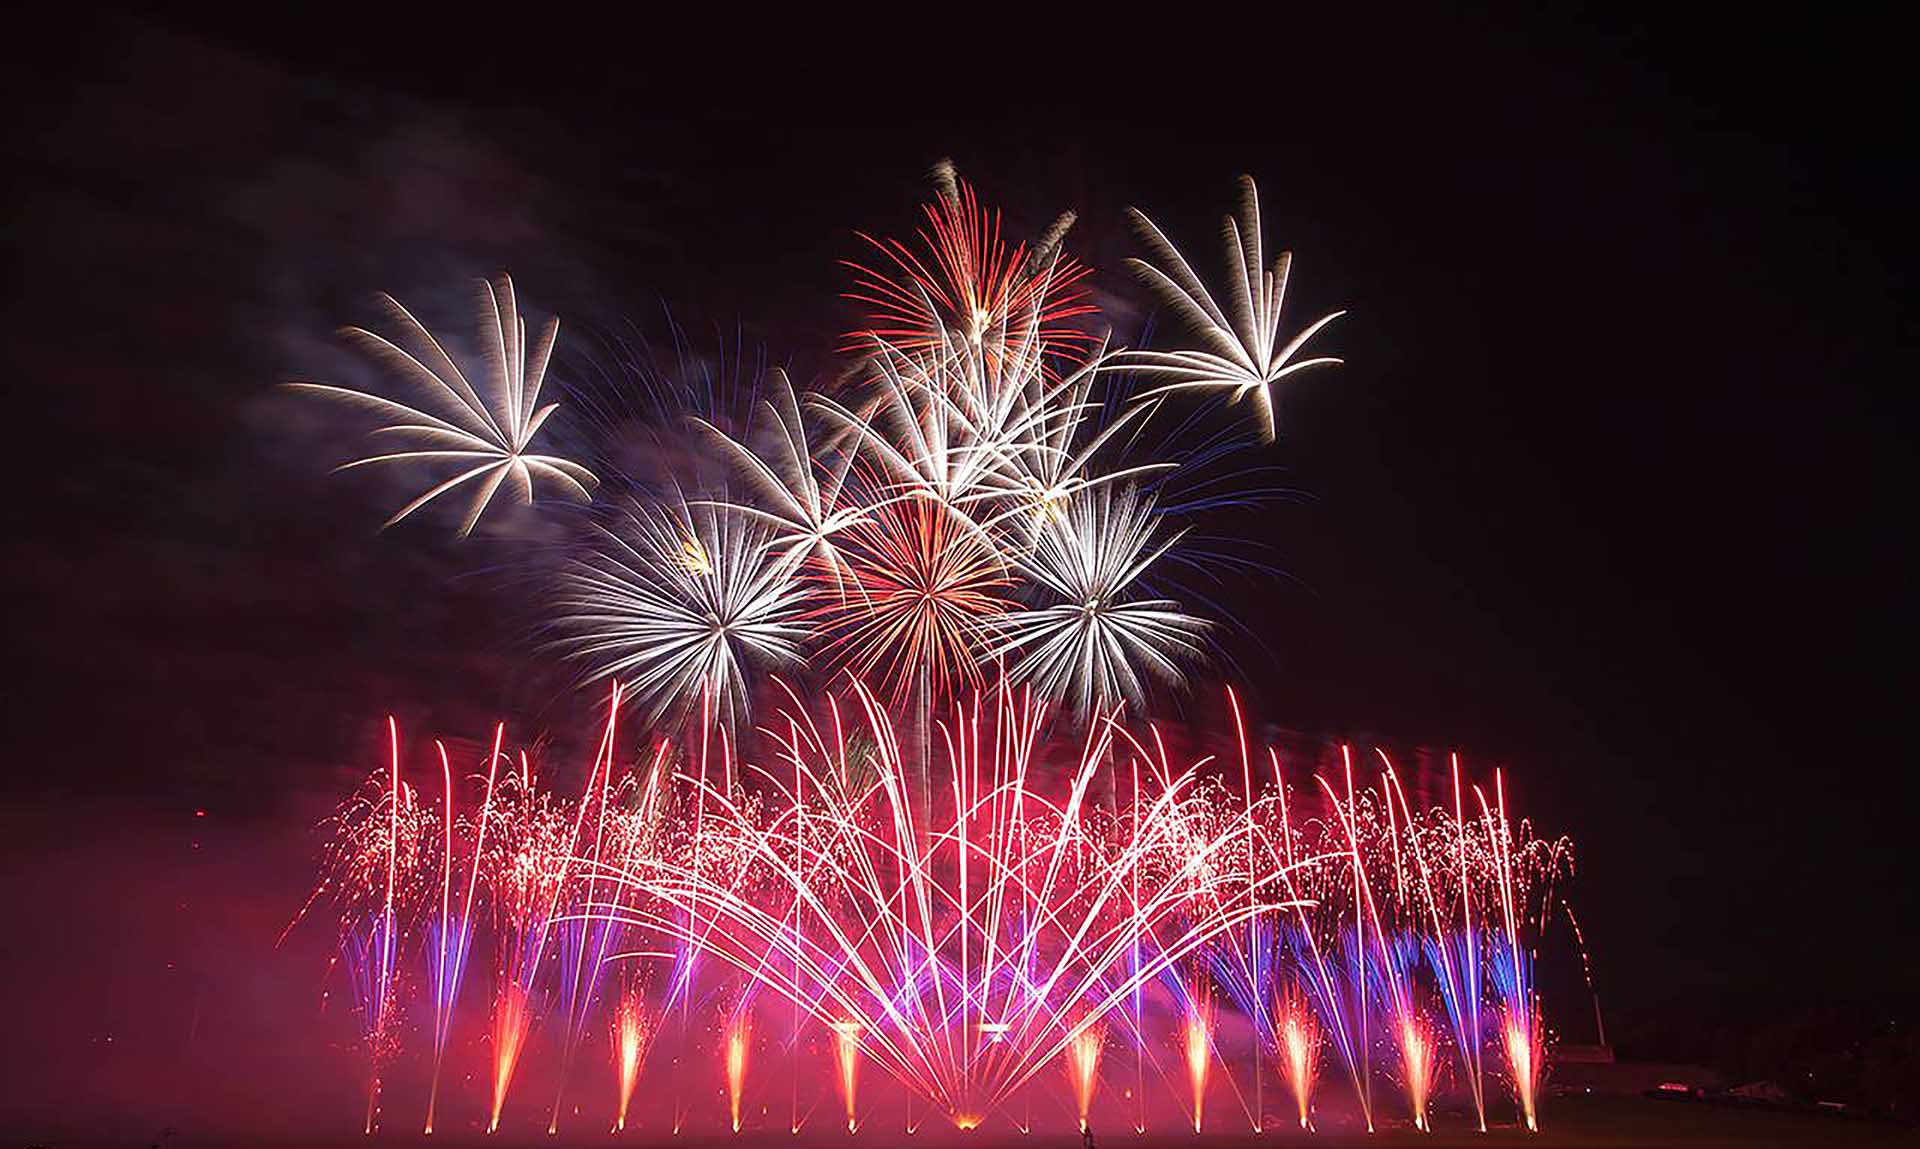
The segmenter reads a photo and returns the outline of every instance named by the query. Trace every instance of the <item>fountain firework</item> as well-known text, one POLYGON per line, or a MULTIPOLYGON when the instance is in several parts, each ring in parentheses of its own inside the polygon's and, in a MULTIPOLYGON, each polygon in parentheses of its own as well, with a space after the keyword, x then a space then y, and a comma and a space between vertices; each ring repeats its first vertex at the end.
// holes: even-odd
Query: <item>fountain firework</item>
MULTIPOLYGON (((1318 810, 1308 816, 1280 779, 1239 793, 1209 754, 1176 766, 1157 728, 1137 737, 1112 713, 1069 744, 1045 735, 1045 706, 1005 681, 944 713, 935 724, 948 785, 931 826, 917 825, 901 747, 878 695, 858 685, 813 710, 792 690, 771 726, 769 767, 748 759, 713 777, 657 742, 642 777, 614 775, 611 724, 580 795, 568 801, 541 787, 528 765, 496 774, 472 819, 421 808, 395 757, 340 813, 323 892, 342 905, 343 948, 358 955, 365 1035, 375 1071, 398 1053, 400 1002, 416 993, 435 1004, 427 1056, 438 1065, 453 1003, 438 922, 479 920, 460 903, 492 906, 496 948, 490 1127, 497 1127, 529 1028, 540 1015, 561 1024, 561 1074, 598 1009, 616 1071, 613 1127, 623 1128, 664 1008, 715 1002, 730 1128, 741 1125, 763 999, 788 1003, 804 1028, 832 1043, 832 1087, 850 1130, 860 1126, 859 1069, 870 1064, 957 1128, 978 1127, 1058 1064, 1077 1120, 1087 1120, 1106 1042, 1117 1034, 1156 1066, 1169 1038, 1191 1125, 1202 1129, 1222 1049, 1219 994, 1272 1057, 1303 1128, 1311 1128, 1322 1051, 1347 1062, 1357 1108, 1368 1118, 1376 1074, 1392 1069, 1417 1128, 1427 1129, 1444 1046, 1429 1017, 1470 1013, 1507 1072, 1522 1122, 1534 1126, 1546 1034, 1529 974, 1549 882, 1566 867, 1566 844, 1536 839, 1506 816, 1503 778, 1472 821, 1440 808, 1410 817, 1389 763, 1365 790, 1343 757, 1338 784, 1317 774, 1318 810), (1449 1004, 1455 956, 1472 948, 1489 956, 1483 996, 1449 1004), (482 865, 455 897, 446 845, 465 826, 482 865), (676 964, 675 987, 652 999, 644 973, 657 960, 676 964), (1232 971, 1256 968, 1268 1002, 1251 1011, 1232 971), (1139 789, 1092 801, 1095 780, 1133 777, 1139 789), (599 994, 608 966, 618 973, 613 991, 599 994)), ((1473 1066, 1483 1051, 1455 1043, 1455 1062, 1473 1066)))

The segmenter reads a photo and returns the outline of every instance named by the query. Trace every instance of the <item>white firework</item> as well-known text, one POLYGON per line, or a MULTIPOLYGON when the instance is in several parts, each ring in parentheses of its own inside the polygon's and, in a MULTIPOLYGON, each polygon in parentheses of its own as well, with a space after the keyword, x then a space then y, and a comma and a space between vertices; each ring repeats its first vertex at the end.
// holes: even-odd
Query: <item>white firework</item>
POLYGON ((380 296, 406 346, 363 328, 347 327, 342 334, 423 396, 417 407, 373 393, 329 384, 295 382, 288 387, 340 399, 385 421, 371 434, 397 447, 344 463, 338 471, 378 464, 430 464, 455 472, 403 506, 382 525, 392 526, 435 500, 465 486, 473 492, 458 533, 468 536, 503 486, 510 485, 524 503, 532 504, 537 484, 554 487, 567 497, 586 501, 597 480, 589 470, 560 456, 535 452, 530 444, 559 404, 538 402, 560 323, 553 317, 529 349, 525 319, 519 314, 511 279, 502 275, 497 284, 483 281, 478 332, 485 364, 476 389, 439 342, 404 306, 390 296, 380 296))
POLYGON ((1265 270, 1257 190, 1251 177, 1242 176, 1240 219, 1226 218, 1224 236, 1231 276, 1225 308, 1213 297, 1189 263, 1153 222, 1137 209, 1131 213, 1155 262, 1131 258, 1128 263, 1191 328, 1202 344, 1199 348, 1173 351, 1134 351, 1115 358, 1126 366, 1170 381, 1147 395, 1187 389, 1227 391, 1230 403, 1252 397, 1264 441, 1272 441, 1276 432, 1272 388, 1290 376, 1313 367, 1341 363, 1335 357, 1293 358, 1316 333, 1346 312, 1336 311, 1316 320, 1282 345, 1278 339, 1292 253, 1282 251, 1270 270, 1265 270))
POLYGON ((796 564, 777 551, 769 528, 710 504, 665 506, 633 501, 608 524, 595 524, 592 547, 568 560, 561 573, 554 624, 562 632, 561 647, 589 665, 588 681, 616 679, 651 721, 670 711, 687 714, 702 704, 714 720, 739 724, 748 714, 748 669, 803 663, 808 630, 798 615, 804 590, 795 578, 796 564))
POLYGON ((1000 353, 989 357, 964 340, 950 340, 937 350, 910 355, 882 343, 875 356, 880 395, 859 412, 821 396, 812 403, 860 447, 894 491, 933 499, 992 536, 1009 527, 1022 537, 1074 493, 1163 469, 1168 464, 1149 464, 1095 473, 1093 457, 1147 407, 1138 405, 1100 424, 1101 405, 1090 400, 1091 385, 1106 355, 1102 342, 1088 363, 1056 379, 1043 369, 1036 324, 1030 323, 1027 335, 1005 341, 1000 353))
POLYGON ((999 625, 999 642, 991 656, 1016 658, 1008 673, 1014 680, 1030 682, 1043 697, 1067 701, 1082 716, 1121 700, 1138 705, 1145 699, 1145 675, 1178 685, 1183 679, 1183 666, 1205 658, 1207 622, 1184 612, 1175 600, 1136 597, 1138 580, 1181 536, 1177 533, 1157 543, 1152 501, 1131 488, 1101 487, 1076 493, 1039 531, 1032 553, 1019 561, 1020 568, 1054 603, 1009 613, 999 625))
POLYGON ((736 513, 769 525, 775 532, 772 545, 790 562, 815 561, 838 581, 844 564, 835 546, 836 536, 867 518, 873 508, 846 497, 847 476, 855 455, 843 451, 834 456, 816 454, 797 396, 784 370, 772 370, 772 396, 761 403, 772 440, 770 452, 763 452, 748 443, 734 439, 705 419, 694 420, 720 447, 734 468, 743 475, 757 501, 724 504, 736 513))

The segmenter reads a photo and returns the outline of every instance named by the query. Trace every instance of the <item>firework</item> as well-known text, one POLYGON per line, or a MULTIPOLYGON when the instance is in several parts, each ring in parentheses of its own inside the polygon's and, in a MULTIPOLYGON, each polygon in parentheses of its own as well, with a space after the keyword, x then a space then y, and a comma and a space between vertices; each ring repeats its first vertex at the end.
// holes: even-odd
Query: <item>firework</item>
POLYGON ((1084 302, 1085 269, 1061 251, 1061 241, 1075 220, 1071 212, 1061 215, 1032 249, 1003 239, 999 212, 986 208, 945 159, 933 169, 938 196, 923 208, 927 228, 919 232, 920 252, 897 240, 861 235, 881 259, 879 267, 846 260, 857 280, 848 297, 868 306, 871 326, 850 338, 849 348, 861 349, 883 344, 915 353, 944 349, 955 339, 994 354, 1031 327, 1050 345, 1076 347, 1092 341, 1070 322, 1095 310, 1084 302))
POLYGON ((560 645, 588 665, 587 680, 614 680, 650 718, 691 713, 695 704, 710 705, 732 724, 748 714, 748 665, 755 662, 776 666, 799 664, 807 631, 798 615, 801 595, 794 562, 776 553, 768 529, 712 505, 661 505, 631 500, 605 522, 593 525, 591 543, 568 560, 561 575, 554 626, 564 634, 560 645))
POLYGON ((917 688, 936 696, 982 681, 978 663, 987 651, 997 622, 1013 605, 1007 594, 1012 581, 1001 553, 963 517, 929 499, 915 498, 885 504, 843 533, 840 551, 852 590, 822 607, 820 621, 828 637, 823 650, 858 678, 876 683, 892 697, 900 700, 917 688))
POLYGON ((738 514, 769 524, 776 532, 771 544, 787 562, 810 561, 837 577, 842 565, 834 544, 835 536, 869 517, 870 508, 848 497, 847 478, 855 456, 847 451, 837 456, 817 454, 799 400, 785 371, 771 371, 771 396, 763 401, 764 423, 773 447, 769 460, 747 443, 734 439, 707 420, 695 420, 721 447, 729 462, 743 475, 758 501, 746 500, 723 503, 738 514))
MULTIPOLYGON (((578 798, 565 801, 543 787, 524 754, 511 769, 496 728, 476 817, 460 816, 448 757, 435 755, 443 801, 427 808, 402 776, 397 728, 390 728, 388 761, 336 817, 320 891, 335 901, 370 1058, 369 1128, 379 1112, 379 1079, 405 1043, 398 1007, 416 989, 435 1003, 428 1055, 437 1076, 458 995, 461 940, 492 921, 491 1127, 497 1127, 537 1012, 562 1022, 554 1047, 563 1083, 578 1037, 599 1013, 614 1066, 613 1126, 632 1122, 636 1083, 667 1007, 691 1015, 714 1008, 728 1126, 748 1124, 747 1091, 769 1000, 792 1007, 794 1052, 810 1027, 830 1044, 830 1089, 852 1130, 863 1126, 858 1079, 869 1065, 960 1129, 1008 1109, 1043 1069, 1060 1066, 1081 1120, 1088 1120, 1105 1044, 1116 1039, 1135 1045, 1137 1089, 1170 1047, 1173 1065, 1161 1068, 1197 1128, 1216 1099, 1222 1008, 1238 1010, 1275 1061, 1302 1124, 1312 1126, 1322 1050, 1330 1047, 1347 1069, 1360 1114, 1375 1119, 1371 1088, 1384 1075, 1405 1093, 1413 1126, 1428 1129, 1442 1048, 1430 1016, 1491 1047, 1513 1089, 1522 1122, 1535 1127, 1547 1033, 1531 978, 1532 953, 1566 848, 1509 821, 1502 778, 1471 819, 1455 809, 1411 813, 1390 762, 1364 787, 1348 754, 1333 777, 1314 776, 1320 811, 1307 817, 1278 777, 1256 787, 1242 727, 1239 788, 1170 757, 1158 729, 1136 735, 1108 714, 1089 723, 1071 758, 1047 734, 1046 708, 1027 688, 1007 683, 941 710, 936 732, 942 801, 923 807, 910 799, 907 765, 878 692, 859 686, 813 710, 793 689, 766 728, 772 757, 740 759, 722 728, 718 769, 655 740, 642 777, 615 777, 611 722, 578 798), (654 958, 675 964, 665 1006, 649 1007, 644 974, 654 958), (1491 976, 1469 998, 1459 954, 1482 953, 1491 976), (1133 779, 1108 810, 1089 801, 1096 778, 1133 779), (610 993, 599 992, 606 966, 622 969, 610 993)), ((1258 1128, 1260 1065, 1250 1097, 1233 1088, 1258 1128)))
POLYGON ((624 1130, 635 1089, 648 1052, 655 1035, 654 1023, 647 1012, 644 999, 636 988, 630 987, 621 995, 613 1021, 610 1045, 614 1056, 617 1084, 617 1108, 613 1128, 616 1133, 624 1130))
POLYGON ((1135 351, 1124 357, 1126 364, 1146 374, 1170 380, 1157 391, 1212 390, 1225 391, 1232 403, 1251 397, 1262 438, 1270 442, 1276 433, 1272 387, 1302 370, 1341 362, 1333 357, 1293 358, 1315 334, 1345 312, 1339 310, 1314 321, 1284 344, 1279 344, 1281 311, 1290 272, 1291 252, 1282 252, 1269 271, 1264 265, 1258 195, 1252 177, 1242 177, 1240 218, 1227 217, 1224 228, 1230 277, 1224 309, 1179 251, 1143 212, 1131 213, 1153 260, 1131 259, 1128 263, 1198 337, 1201 347, 1174 351, 1135 351))
POLYGON ((860 1024, 855 1021, 834 1021, 829 1025, 834 1037, 834 1050, 837 1082, 845 1108, 849 1134, 857 1130, 857 1098, 860 1024))
POLYGON ((372 454, 342 465, 341 470, 373 465, 416 463, 441 467, 456 472, 401 507, 384 525, 392 526, 444 495, 466 486, 473 490, 458 533, 468 535, 504 485, 530 505, 538 485, 556 487, 564 496, 586 501, 597 480, 587 469, 563 457, 532 451, 532 441, 559 405, 538 403, 560 322, 552 318, 529 350, 525 320, 519 312, 511 279, 502 275, 497 284, 483 281, 479 339, 485 352, 480 391, 471 384, 439 342, 405 307, 388 295, 380 297, 411 349, 361 327, 344 328, 345 337, 420 393, 423 405, 413 406, 369 392, 327 384, 295 382, 288 387, 341 400, 382 420, 374 435, 401 448, 372 454))
MULTIPOLYGON (((1041 709, 1004 688, 940 724, 950 766, 951 803, 929 833, 916 828, 897 742, 874 693, 855 691, 871 749, 853 762, 838 720, 823 730, 803 715, 788 714, 783 752, 798 780, 765 826, 747 821, 717 791, 708 796, 719 817, 708 831, 747 849, 746 879, 714 883, 679 867, 643 866, 629 877, 650 903, 675 910, 643 918, 653 928, 678 931, 760 988, 794 1003, 826 1027, 857 1019, 859 1051, 963 1128, 978 1123, 1136 988, 1254 910, 1260 890, 1242 880, 1196 917, 1187 915, 1192 884, 1224 883, 1230 868, 1206 866, 1239 839, 1224 837, 1195 844, 1185 823, 1166 817, 1146 820, 1135 838, 1104 845, 1085 798, 1112 734, 1092 736, 1064 800, 1034 792, 1028 780, 1041 709), (1177 930, 1140 969, 1126 968, 1133 932, 1159 922, 1177 930), (1084 1021, 1062 1017, 1061 1003, 1081 1003, 1084 1021), (1124 895, 1131 876, 1141 879, 1138 904, 1124 895), (1178 854, 1185 864, 1158 864, 1178 854)), ((1191 770, 1176 775, 1151 804, 1159 811, 1179 806, 1195 782, 1191 770)))
POLYGON ((1283 1077, 1295 1100, 1300 1128, 1311 1131, 1311 1101, 1321 1053, 1321 1036, 1318 1021, 1305 995, 1297 988, 1289 988, 1276 1004, 1275 1047, 1283 1077))
POLYGON ((1068 1046, 1066 1064, 1070 1084, 1077 1104, 1079 1125, 1083 1134, 1089 1130, 1091 1104, 1098 1081, 1098 1069, 1104 1045, 1104 1029, 1099 1026, 1081 1029, 1068 1046))
MULTIPOLYGON (((1143 720, 1150 686, 1178 687, 1209 652, 1210 624, 1162 589, 1167 566, 1204 560, 1177 549, 1198 513, 1259 498, 1263 489, 1216 465, 1246 439, 1274 437, 1274 386, 1324 359, 1297 356, 1334 313, 1280 342, 1289 256, 1267 268, 1252 181, 1228 230, 1230 288, 1217 298, 1144 215, 1142 276, 1195 331, 1199 349, 1117 351, 1084 330, 1086 273, 1062 248, 1069 217, 1024 246, 944 163, 917 243, 868 239, 880 258, 852 266, 866 322, 848 344, 863 360, 831 394, 798 391, 780 370, 748 388, 665 389, 648 404, 653 419, 684 428, 681 406, 722 465, 680 469, 597 505, 556 577, 553 643, 611 689, 605 726, 583 788, 563 798, 495 730, 483 785, 456 786, 450 755, 437 743, 438 804, 404 781, 397 725, 383 767, 336 815, 315 900, 331 899, 368 1057, 367 1131, 377 1126, 383 1070, 403 1052, 407 1001, 429 1001, 427 1131, 433 1129, 472 948, 491 944, 487 1129, 498 1130, 521 1060, 550 1048, 558 1078, 546 1128, 557 1134, 576 1055, 597 1034, 608 1038, 614 1132, 645 1119, 637 1081, 677 1011, 673 1131, 724 1081, 726 1124, 741 1132, 771 1057, 794 1059, 793 1133, 806 1121, 798 1058, 825 1045, 819 1102, 842 1109, 851 1134, 878 1112, 873 1089, 904 1093, 909 1133, 930 1113, 964 1131, 999 1116, 1030 1132, 1035 1081, 1065 1081, 1086 1134, 1108 1045, 1131 1046, 1136 1130, 1147 1130, 1149 1062, 1197 1134, 1232 1094, 1260 1133, 1270 1056, 1306 1130, 1313 1128, 1322 1062, 1341 1065, 1366 1128, 1401 1118, 1373 1096, 1383 1080, 1403 1091, 1414 1128, 1429 1130, 1445 1044, 1484 1130, 1486 1057, 1511 1085, 1521 1122, 1535 1129, 1549 1036, 1532 970, 1567 849, 1510 820, 1500 773, 1489 797, 1453 764, 1453 808, 1415 809, 1385 753, 1370 784, 1342 745, 1337 769, 1290 789, 1271 746, 1266 777, 1235 691, 1231 754, 1206 753, 1209 731, 1168 732, 1143 720), (1151 451, 1140 429, 1182 389, 1252 400, 1257 424, 1199 433, 1211 413, 1190 413, 1151 451), (637 776, 616 768, 622 709, 640 713, 649 755, 637 776), (910 752, 895 732, 900 709, 913 719, 910 752), (1204 477, 1175 484, 1171 458, 1204 477)), ((538 402, 558 322, 530 341, 505 278, 485 294, 479 389, 397 302, 400 344, 355 328, 349 335, 427 397, 418 409, 365 391, 301 383, 381 416, 399 449, 352 462, 452 464, 456 473, 401 509, 392 522, 469 485, 465 535, 507 491, 531 502, 537 483, 585 499, 594 477, 573 462, 527 450, 555 407, 538 402)))
POLYGON ((1131 490, 1104 488, 1073 496, 1062 512, 1040 527, 1032 554, 1018 561, 1020 568, 1055 602, 1009 613, 1000 624, 995 657, 1015 656, 1009 673, 1018 681, 1031 681, 1043 698, 1068 700, 1076 714, 1084 716, 1122 701, 1140 705, 1145 697, 1143 673, 1174 683, 1181 682, 1183 665, 1204 657, 1206 623, 1184 612, 1173 599, 1137 597, 1136 586, 1148 569, 1180 539, 1178 534, 1157 542, 1152 502, 1131 490))
POLYGON ((1213 1012, 1210 1000, 1200 994, 1193 994, 1181 1034, 1183 1060, 1192 1097, 1192 1120, 1194 1132, 1199 1134, 1203 1123, 1207 1085, 1213 1058, 1212 1045, 1213 1012))

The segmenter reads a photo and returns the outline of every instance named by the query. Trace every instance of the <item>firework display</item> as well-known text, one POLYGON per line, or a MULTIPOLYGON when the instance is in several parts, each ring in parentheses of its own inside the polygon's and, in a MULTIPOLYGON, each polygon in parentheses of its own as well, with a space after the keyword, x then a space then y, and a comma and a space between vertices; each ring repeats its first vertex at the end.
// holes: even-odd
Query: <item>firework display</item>
POLYGON ((1231 735, 1148 719, 1155 688, 1180 688, 1211 657, 1218 628, 1168 582, 1171 564, 1202 565, 1190 518, 1250 496, 1209 494, 1206 468, 1234 444, 1274 439, 1276 385, 1328 359, 1296 356, 1339 312, 1281 337, 1290 255, 1267 267, 1253 182, 1226 228, 1231 281, 1217 296, 1147 217, 1135 214, 1151 256, 1134 267, 1195 339, 1192 348, 1126 349, 1091 331, 1090 271, 1064 253, 1071 212, 1031 244, 1017 243, 947 163, 914 243, 872 238, 849 295, 866 318, 840 345, 856 362, 836 386, 805 392, 773 370, 732 410, 685 410, 673 429, 711 466, 659 484, 528 449, 556 406, 538 404, 558 321, 529 346, 510 281, 486 287, 484 399, 417 319, 391 303, 412 350, 355 328, 350 337, 430 400, 420 409, 347 387, 296 385, 374 413, 403 449, 352 462, 454 468, 390 522, 471 483, 459 533, 475 531, 502 485, 531 504, 537 480, 590 505, 553 569, 549 636, 607 702, 584 785, 556 789, 533 753, 508 753, 504 728, 465 766, 436 743, 429 786, 393 723, 383 766, 335 815, 311 912, 329 906, 358 1005, 370 1133, 398 1101, 381 1085, 402 1058, 423 1059, 425 1131, 449 1119, 441 1081, 462 1058, 483 1058, 484 1112, 458 1118, 491 1132, 538 1114, 552 1133, 581 1113, 608 1128, 865 1128, 1092 1126, 1103 1112, 1148 1130, 1155 1095, 1176 1104, 1192 1131, 1318 1123, 1334 1080, 1359 1122, 1431 1128, 1437 1095, 1451 1089, 1478 1128, 1510 1118, 1535 1129, 1548 1038, 1531 967, 1571 851, 1509 815, 1504 776, 1476 781, 1451 761, 1449 801, 1416 803, 1388 755, 1295 765, 1252 737, 1233 690, 1231 735), (1165 413, 1188 391, 1251 400, 1254 417, 1206 434, 1165 413), (535 1047, 558 1081, 549 1105, 515 1088, 535 1047), (455 1040, 457 1017, 475 1019, 473 1051, 455 1040))
MULTIPOLYGON (((1144 1089, 1159 1081, 1181 1098, 1196 1131, 1219 1124, 1225 1075, 1251 1128, 1266 1120, 1262 1072, 1303 1129, 1314 1127, 1324 1065, 1335 1065, 1361 1118, 1430 1127, 1432 1097, 1444 1073, 1471 1099, 1471 1121, 1489 1121, 1484 1079, 1504 1081, 1519 1121, 1534 1126, 1545 1029, 1527 967, 1570 861, 1566 842, 1540 839, 1507 812, 1501 776, 1488 791, 1453 767, 1454 807, 1414 808, 1384 756, 1363 786, 1349 757, 1337 775, 1290 776, 1270 751, 1248 790, 1217 754, 1170 759, 1159 730, 1132 731, 1111 711, 1084 738, 1048 738, 1046 706, 1006 681, 958 700, 935 720, 940 795, 924 820, 883 697, 859 684, 813 710, 794 692, 768 725, 775 749, 765 765, 735 761, 719 746, 656 744, 631 771, 621 769, 611 720, 583 792, 562 798, 495 747, 471 777, 472 802, 429 803, 391 762, 340 810, 321 892, 340 906, 341 952, 359 997, 370 1067, 369 1126, 378 1108, 382 1070, 417 1032, 437 1083, 466 944, 493 934, 487 1128, 498 1128, 534 1016, 553 1031, 554 1056, 570 1063, 584 1036, 606 1031, 611 1127, 633 1124, 632 1093, 665 1029, 692 1022, 709 1036, 678 1039, 710 1050, 735 1130, 765 1050, 822 1050, 834 1069, 817 1087, 852 1130, 880 1117, 867 1079, 876 1071, 906 1099, 891 1119, 970 1129, 997 1115, 1025 1128, 1034 1095, 1081 1122, 1098 1092, 1125 1093, 1145 1130, 1144 1089), (1224 1018, 1249 1031, 1227 1064, 1224 1018)), ((487 1011, 486 987, 474 987, 466 1008, 487 1011)), ((797 1126, 822 1100, 793 1101, 797 1126)))

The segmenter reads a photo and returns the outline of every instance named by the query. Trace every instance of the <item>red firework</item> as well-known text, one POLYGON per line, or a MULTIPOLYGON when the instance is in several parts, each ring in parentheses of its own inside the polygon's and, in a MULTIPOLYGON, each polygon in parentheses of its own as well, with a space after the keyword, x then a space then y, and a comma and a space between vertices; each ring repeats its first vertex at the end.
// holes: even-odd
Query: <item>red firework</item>
POLYGON ((1097 309, 1085 302, 1087 268, 1058 250, 1073 214, 1064 213, 1033 248, 1002 237, 1000 213, 981 204, 970 186, 944 162, 934 170, 939 194, 922 208, 927 226, 917 230, 918 246, 857 233, 883 257, 872 266, 851 260, 842 262, 856 274, 855 287, 845 296, 868 307, 868 327, 848 335, 847 350, 873 350, 878 343, 911 354, 945 350, 954 340, 993 350, 1036 340, 1050 351, 1082 354, 1096 341, 1072 321, 1097 309))

